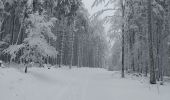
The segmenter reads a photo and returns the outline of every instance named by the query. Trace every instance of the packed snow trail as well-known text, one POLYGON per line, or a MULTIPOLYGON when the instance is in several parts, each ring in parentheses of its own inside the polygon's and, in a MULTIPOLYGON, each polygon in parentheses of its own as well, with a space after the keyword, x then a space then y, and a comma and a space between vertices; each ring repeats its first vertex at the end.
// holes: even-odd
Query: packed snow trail
POLYGON ((140 78, 130 77, 123 79, 120 78, 120 72, 110 72, 104 69, 82 68, 75 68, 71 69, 63 68, 59 69, 55 68, 50 69, 40 68, 30 68, 28 74, 23 73, 23 71, 15 68, 0 68, 0 100, 169 100, 170 96, 170 84, 168 83, 162 86, 155 85, 153 86, 149 85, 145 78, 140 78))

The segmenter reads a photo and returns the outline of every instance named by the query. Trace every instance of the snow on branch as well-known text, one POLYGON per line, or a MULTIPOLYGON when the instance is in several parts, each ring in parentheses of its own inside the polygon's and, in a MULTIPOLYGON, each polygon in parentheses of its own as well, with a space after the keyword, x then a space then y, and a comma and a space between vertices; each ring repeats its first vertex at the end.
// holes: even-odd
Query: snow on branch
POLYGON ((95 0, 92 6, 92 7, 97 6, 102 3, 105 3, 105 0, 95 0))
POLYGON ((48 18, 43 12, 41 15, 38 12, 34 13, 28 15, 30 16, 26 19, 25 23, 27 27, 26 30, 27 37, 24 40, 22 44, 18 45, 12 45, 7 48, 2 52, 7 53, 11 55, 11 59, 14 59, 19 56, 20 58, 20 60, 25 59, 25 61, 42 61, 43 58, 51 57, 56 58, 58 53, 55 48, 50 45, 47 41, 47 39, 51 39, 56 40, 56 36, 52 33, 51 28, 56 20, 55 18, 48 18), (18 53, 21 50, 24 52, 20 55, 18 55, 18 53))
POLYGON ((16 58, 18 52, 23 48, 24 48, 24 44, 19 44, 21 45, 10 45, 7 49, 3 50, 3 53, 8 54, 12 55, 11 56, 11 60, 12 59, 16 58))
POLYGON ((106 8, 108 9, 103 9, 93 14, 91 18, 89 19, 94 19, 100 16, 104 13, 108 11, 116 11, 121 9, 118 8, 106 8))

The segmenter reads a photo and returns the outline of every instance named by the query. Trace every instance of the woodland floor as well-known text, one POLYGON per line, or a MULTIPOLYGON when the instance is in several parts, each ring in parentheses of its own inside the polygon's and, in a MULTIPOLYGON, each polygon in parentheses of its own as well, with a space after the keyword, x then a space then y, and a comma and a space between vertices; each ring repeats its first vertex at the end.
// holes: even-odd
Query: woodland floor
POLYGON ((166 83, 163 85, 150 85, 147 78, 143 77, 138 77, 130 75, 127 75, 125 79, 120 79, 120 72, 114 72, 108 71, 104 69, 90 68, 75 68, 71 69, 65 68, 53 68, 49 69, 45 68, 29 68, 27 74, 23 73, 23 69, 13 68, 0 68, 0 100, 169 100, 170 96, 170 83, 166 83))

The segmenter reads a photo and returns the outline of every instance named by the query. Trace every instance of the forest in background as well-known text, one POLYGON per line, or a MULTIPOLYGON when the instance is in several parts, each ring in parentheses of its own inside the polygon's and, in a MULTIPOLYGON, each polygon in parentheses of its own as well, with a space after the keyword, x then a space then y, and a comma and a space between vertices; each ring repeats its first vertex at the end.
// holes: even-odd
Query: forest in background
POLYGON ((76 66, 83 67, 81 66, 98 67, 103 67, 105 63, 105 51, 107 48, 107 44, 105 39, 104 32, 103 22, 97 19, 91 20, 88 12, 85 8, 81 0, 0 0, 0 26, 1 30, 0 35, 0 48, 1 53, 0 56, 1 60, 7 62, 24 63, 28 63, 32 62, 37 63, 41 66, 45 63, 47 64, 56 65, 56 64, 60 67, 63 65, 67 65, 71 67, 76 66))
POLYGON ((111 25, 109 32, 111 36, 111 37, 115 42, 111 50, 112 54, 111 58, 109 62, 109 69, 112 70, 119 69, 117 70, 122 70, 122 77, 125 77, 124 73, 125 71, 129 73, 136 73, 138 74, 147 76, 149 73, 150 79, 150 83, 155 85, 156 81, 163 81, 163 77, 165 76, 169 76, 170 74, 170 47, 169 43, 170 37, 170 1, 168 0, 95 0, 93 6, 96 6, 102 3, 106 4, 106 6, 111 5, 111 8, 104 9, 98 12, 93 16, 98 17, 102 14, 108 11, 110 11, 114 12, 114 14, 110 16, 106 16, 105 19, 106 22, 110 21, 111 25))

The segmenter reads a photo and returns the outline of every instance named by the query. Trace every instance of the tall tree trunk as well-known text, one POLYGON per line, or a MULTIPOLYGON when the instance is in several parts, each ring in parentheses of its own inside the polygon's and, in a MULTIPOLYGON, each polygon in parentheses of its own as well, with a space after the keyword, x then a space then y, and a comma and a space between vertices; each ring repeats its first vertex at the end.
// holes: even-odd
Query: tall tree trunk
POLYGON ((78 50, 77 54, 78 53, 77 55, 78 59, 77 57, 78 63, 78 67, 82 67, 80 65, 81 53, 81 48, 80 35, 78 38, 78 48, 77 52, 78 50))
POLYGON ((150 83, 152 84, 156 84, 155 68, 154 64, 153 49, 153 41, 152 26, 152 9, 151 5, 152 7, 151 2, 153 0, 148 0, 148 35, 149 49, 149 57, 150 71, 150 83))
POLYGON ((15 17, 15 11, 14 9, 14 13, 12 21, 13 21, 12 24, 11 37, 11 43, 9 44, 13 45, 14 41, 14 36, 15 24, 16 15, 15 17))
POLYGON ((80 49, 80 66, 83 67, 83 60, 84 54, 83 47, 84 43, 83 41, 80 49))
POLYGON ((23 31, 22 33, 23 26, 26 16, 25 15, 26 11, 26 7, 24 7, 24 13, 23 18, 20 25, 18 36, 15 44, 19 44, 17 43, 21 44, 23 40, 23 31), (19 36, 20 38, 20 43, 19 40, 19 36))
POLYGON ((64 45, 65 37, 65 32, 62 32, 62 37, 61 44, 60 55, 60 59, 59 66, 60 68, 62 64, 63 66, 63 59, 64 53, 63 55, 64 51, 63 53, 64 49, 64 45))
POLYGON ((70 70, 73 65, 73 62, 74 58, 73 60, 74 56, 74 41, 75 35, 74 37, 74 32, 72 30, 71 36, 72 34, 71 39, 71 56, 69 68, 70 68, 70 70))
MULTIPOLYGON (((124 72, 125 68, 123 67, 125 67, 124 62, 124 52, 125 46, 124 48, 125 44, 124 37, 125 39, 124 35, 125 36, 124 32, 125 34, 124 29, 124 21, 122 24, 122 71, 121 75, 123 79, 125 76, 124 72)), ((122 20, 124 20, 125 10, 124 0, 121 0, 122 16, 122 20)))

